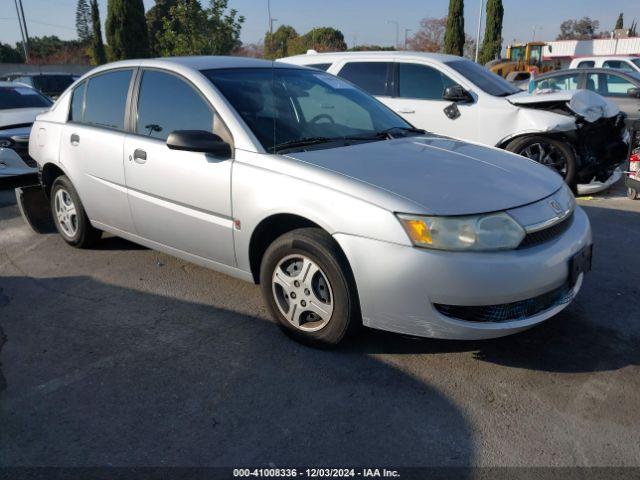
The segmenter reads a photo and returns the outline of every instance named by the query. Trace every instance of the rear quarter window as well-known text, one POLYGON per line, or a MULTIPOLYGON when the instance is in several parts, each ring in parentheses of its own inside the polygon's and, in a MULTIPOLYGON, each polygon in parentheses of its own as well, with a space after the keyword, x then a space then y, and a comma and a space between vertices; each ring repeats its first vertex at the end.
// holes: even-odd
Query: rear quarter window
POLYGON ((119 70, 96 75, 88 80, 85 98, 85 108, 83 118, 83 123, 94 126, 124 130, 125 109, 129 87, 132 75, 132 70, 119 70))

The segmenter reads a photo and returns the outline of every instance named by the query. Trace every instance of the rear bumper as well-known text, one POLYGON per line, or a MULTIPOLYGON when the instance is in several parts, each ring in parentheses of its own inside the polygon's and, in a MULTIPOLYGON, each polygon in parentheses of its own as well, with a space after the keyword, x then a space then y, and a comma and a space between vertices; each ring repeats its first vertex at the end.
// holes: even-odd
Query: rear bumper
POLYGON ((340 234, 334 236, 349 259, 357 284, 364 324, 369 327, 418 336, 452 339, 480 339, 504 336, 527 329, 555 315, 567 306, 579 291, 583 281, 583 274, 571 288, 568 299, 532 316, 519 320, 499 322, 479 322, 461 320, 444 315, 436 308, 435 304, 463 306, 483 306, 509 304, 539 297, 563 286, 568 282, 570 259, 583 248, 591 244, 591 231, 587 215, 579 208, 575 212, 571 227, 562 235, 546 243, 526 249, 491 253, 461 252, 441 252, 386 243, 364 238, 340 234))

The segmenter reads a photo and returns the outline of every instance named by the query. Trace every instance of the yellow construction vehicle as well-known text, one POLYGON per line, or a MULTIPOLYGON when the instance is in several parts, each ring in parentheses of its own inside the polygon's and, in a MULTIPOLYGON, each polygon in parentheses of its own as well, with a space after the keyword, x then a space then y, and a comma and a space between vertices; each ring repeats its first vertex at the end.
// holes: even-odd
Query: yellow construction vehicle
POLYGON ((536 74, 543 73, 554 70, 555 66, 553 63, 543 61, 543 48, 549 44, 542 42, 531 42, 524 44, 514 44, 507 47, 507 54, 505 59, 496 60, 486 65, 491 71, 505 78, 512 72, 535 72, 536 74))

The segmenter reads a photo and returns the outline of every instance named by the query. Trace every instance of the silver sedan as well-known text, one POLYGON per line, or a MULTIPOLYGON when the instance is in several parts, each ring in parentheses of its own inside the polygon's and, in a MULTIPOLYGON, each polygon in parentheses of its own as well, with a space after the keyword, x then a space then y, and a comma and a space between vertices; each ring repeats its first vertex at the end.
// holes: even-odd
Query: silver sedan
POLYGON ((506 152, 433 135, 417 129, 352 84, 321 71, 253 59, 194 57, 112 63, 89 72, 60 97, 50 112, 40 115, 33 127, 29 149, 38 165, 60 235, 70 245, 85 248, 97 242, 104 231, 260 285, 267 305, 281 326, 297 340, 334 346, 361 325, 413 335, 454 339, 490 338, 515 333, 546 320, 566 307, 579 291, 591 261, 591 234, 589 222, 558 174, 534 162, 506 152))

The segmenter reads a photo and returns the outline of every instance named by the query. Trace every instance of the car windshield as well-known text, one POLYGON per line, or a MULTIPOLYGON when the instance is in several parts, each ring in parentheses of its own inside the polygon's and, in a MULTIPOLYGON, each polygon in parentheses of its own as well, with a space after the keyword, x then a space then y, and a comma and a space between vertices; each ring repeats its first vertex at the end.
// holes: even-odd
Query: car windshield
POLYGON ((424 133, 414 129, 400 117, 369 95, 345 80, 320 71, 303 69, 275 68, 250 68, 246 69, 220 69, 203 71, 204 75, 215 85, 237 111, 267 152, 281 152, 285 150, 331 148, 364 141, 384 140, 393 136, 424 133))
POLYGON ((467 60, 455 60, 444 63, 462 75, 479 88, 490 95, 504 97, 521 91, 501 77, 495 74, 474 62, 467 60))
POLYGON ((4 87, 0 87, 0 110, 24 108, 35 108, 42 107, 47 108, 53 104, 50 100, 33 89, 25 86, 18 86, 4 87))
POLYGON ((635 58, 631 60, 639 69, 640 67, 640 58, 635 58))

